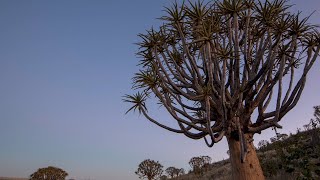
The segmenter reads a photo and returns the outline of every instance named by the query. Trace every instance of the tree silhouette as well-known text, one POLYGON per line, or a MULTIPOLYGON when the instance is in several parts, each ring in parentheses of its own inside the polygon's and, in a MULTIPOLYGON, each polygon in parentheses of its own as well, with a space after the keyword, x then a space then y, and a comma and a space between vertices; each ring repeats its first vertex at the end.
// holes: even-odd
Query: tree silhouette
POLYGON ((139 165, 137 171, 135 172, 139 177, 141 179, 147 178, 149 180, 157 179, 158 177, 159 179, 162 174, 163 170, 162 168, 164 167, 160 164, 161 163, 149 159, 142 161, 139 165))
POLYGON ((319 134, 320 122, 320 106, 314 106, 314 115, 315 119, 311 119, 310 124, 309 122, 309 126, 311 126, 312 141, 313 145, 319 144, 320 140, 319 134))
POLYGON ((183 174, 184 174, 184 170, 182 167, 181 169, 173 167, 169 167, 165 170, 169 177, 172 178, 177 177, 183 174))
POLYGON ((208 156, 200 156, 198 157, 194 157, 190 159, 189 164, 195 174, 200 174, 202 173, 204 169, 203 168, 207 167, 211 162, 211 158, 208 156))
POLYGON ((320 106, 314 106, 314 115, 315 119, 311 119, 316 122, 313 123, 318 123, 316 124, 320 125, 320 106))
POLYGON ((307 75, 317 58, 320 48, 320 36, 315 26, 308 23, 308 18, 301 18, 301 13, 293 14, 288 10, 291 6, 287 4, 287 0, 255 0, 221 0, 210 2, 206 4, 202 1, 178 4, 174 3, 172 7, 165 7, 166 15, 160 18, 163 24, 157 29, 152 28, 144 34, 139 34, 142 40, 138 43, 139 49, 138 56, 142 58, 139 63, 141 69, 133 76, 133 88, 140 91, 133 95, 126 95, 123 101, 133 103, 132 107, 127 111, 137 110, 150 121, 163 128, 176 133, 181 133, 192 139, 204 139, 207 146, 211 147, 225 136, 228 141, 233 178, 240 179, 264 179, 263 173, 253 145, 253 135, 272 127, 282 128, 279 122, 290 110, 294 108, 299 100, 306 83, 307 75), (146 100, 152 97, 156 98, 164 109, 169 113, 176 122, 175 126, 165 124, 160 120, 154 119, 148 110, 146 100), (251 116, 255 111, 257 118, 252 120, 251 116))
POLYGON ((177 177, 185 174, 185 170, 183 168, 179 168, 181 169, 178 169, 177 173, 177 177))
POLYGON ((45 168, 41 168, 37 170, 37 171, 30 175, 30 180, 65 180, 66 176, 68 176, 68 173, 61 169, 56 167, 48 166, 50 167, 45 168))
POLYGON ((175 176, 175 171, 178 169, 174 167, 168 167, 165 171, 171 179, 172 178, 175 176))
POLYGON ((167 180, 168 179, 166 175, 162 175, 161 177, 160 175, 160 180, 167 180))

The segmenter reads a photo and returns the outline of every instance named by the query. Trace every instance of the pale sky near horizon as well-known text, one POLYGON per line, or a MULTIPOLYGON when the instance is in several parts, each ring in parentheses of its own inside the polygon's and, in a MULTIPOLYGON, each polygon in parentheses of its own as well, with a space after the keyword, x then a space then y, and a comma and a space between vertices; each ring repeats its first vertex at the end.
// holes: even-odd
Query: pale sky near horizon
MULTIPOLYGON (((0 0, 0 171, 0 176, 27 177, 40 167, 57 166, 69 172, 68 178, 99 180, 137 180, 138 178, 134 173, 139 163, 147 158, 159 161, 164 167, 173 166, 189 170, 188 162, 192 156, 209 155, 215 162, 227 157, 227 149, 225 140, 209 149, 202 140, 194 141, 184 136, 171 133, 152 124, 137 113, 124 114, 130 105, 122 103, 122 95, 131 93, 131 78, 138 69, 137 65, 138 59, 135 55, 137 47, 134 43, 138 42, 137 34, 161 23, 157 18, 164 14, 163 7, 170 4, 172 0, 137 0, 133 1, 97 0, 42 1, 38 0, 0 0)), ((285 133, 296 132, 297 128, 307 123, 313 116, 313 106, 320 105, 320 63, 319 58, 310 73, 301 99, 296 107, 284 117, 280 124, 285 128, 279 131, 285 133)), ((291 4, 297 4, 290 9, 296 13, 299 9, 305 16, 315 11, 309 20, 315 24, 320 24, 320 0, 291 0, 291 4)), ((274 132, 269 130, 255 136, 255 142, 274 136, 274 132)), ((170 116, 155 113, 157 117, 170 120, 170 116)))

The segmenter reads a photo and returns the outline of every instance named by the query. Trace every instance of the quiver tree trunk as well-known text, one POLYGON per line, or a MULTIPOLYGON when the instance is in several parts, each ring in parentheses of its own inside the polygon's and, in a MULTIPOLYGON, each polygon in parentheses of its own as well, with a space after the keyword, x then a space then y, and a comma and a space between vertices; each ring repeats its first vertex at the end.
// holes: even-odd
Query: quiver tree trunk
POLYGON ((265 180, 262 169, 260 165, 258 157, 256 153, 255 148, 252 141, 251 142, 252 136, 253 135, 250 135, 244 134, 245 142, 247 145, 247 152, 245 156, 244 161, 242 161, 241 154, 241 147, 240 143, 239 138, 231 136, 227 138, 230 153, 230 157, 232 173, 232 179, 235 180, 265 180))

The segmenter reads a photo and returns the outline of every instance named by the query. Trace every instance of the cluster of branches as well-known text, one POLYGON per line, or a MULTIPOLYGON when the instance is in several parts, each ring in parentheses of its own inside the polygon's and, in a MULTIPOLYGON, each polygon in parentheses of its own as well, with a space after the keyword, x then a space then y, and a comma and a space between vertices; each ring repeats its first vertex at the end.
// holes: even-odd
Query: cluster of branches
POLYGON ((185 134, 188 138, 199 139, 204 138, 207 145, 211 146, 236 130, 240 135, 244 133, 258 133, 270 127, 281 127, 278 123, 284 115, 296 105, 305 86, 307 74, 319 55, 320 45, 320 36, 315 27, 307 22, 308 18, 302 18, 300 13, 294 14, 289 11, 290 5, 287 5, 287 0, 262 1, 246 0, 220 0, 206 4, 201 1, 178 4, 166 8, 166 15, 160 18, 164 24, 157 29, 151 29, 144 34, 140 34, 141 40, 138 44, 141 70, 133 77, 134 84, 133 88, 140 91, 133 95, 126 95, 124 101, 134 104, 128 111, 137 110, 149 120, 159 126, 173 132, 185 134), (151 117, 147 109, 146 100, 154 95, 160 103, 175 120, 178 126, 170 127, 151 117), (251 120, 251 115, 257 109, 258 116, 256 120, 251 120), (271 101, 276 103, 275 109, 268 108, 271 101), (298 68, 302 70, 296 74, 298 68))
POLYGON ((50 167, 42 168, 38 169, 37 171, 30 175, 30 180, 65 180, 65 179, 68 175, 68 173, 61 169, 56 167, 48 166, 50 167))

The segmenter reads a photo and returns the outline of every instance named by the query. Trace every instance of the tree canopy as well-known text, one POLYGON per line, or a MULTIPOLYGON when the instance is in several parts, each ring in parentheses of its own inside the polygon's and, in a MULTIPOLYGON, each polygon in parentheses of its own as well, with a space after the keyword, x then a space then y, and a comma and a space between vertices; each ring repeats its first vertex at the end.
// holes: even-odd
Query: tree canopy
POLYGON ((183 174, 184 174, 184 170, 182 167, 181 169, 174 167, 169 167, 164 171, 167 173, 170 178, 178 177, 179 176, 183 174))
POLYGON ((203 168, 211 163, 211 157, 207 156, 200 156, 198 157, 192 157, 189 162, 189 164, 192 169, 196 174, 201 172, 203 168))
POLYGON ((193 3, 179 5, 175 2, 172 7, 165 7, 166 15, 160 18, 164 24, 157 29, 153 28, 144 34, 138 34, 142 41, 137 43, 140 50, 137 54, 141 59, 139 63, 141 68, 133 78, 133 88, 139 90, 135 95, 125 95, 125 101, 134 104, 128 111, 137 110, 144 115, 147 119, 161 127, 177 133, 182 133, 191 138, 196 139, 205 138, 208 147, 221 140, 224 135, 228 135, 239 126, 247 133, 258 133, 270 127, 281 127, 278 122, 296 105, 305 86, 307 74, 316 60, 319 53, 320 36, 314 25, 308 24, 308 17, 301 19, 301 13, 294 14, 289 11, 290 6, 286 0, 263 1, 241 0, 223 0, 207 3, 200 1, 193 3), (177 122, 177 127, 170 127, 151 117, 148 112, 146 101, 152 96, 157 97, 158 101, 177 122), (251 119, 251 116, 256 109, 258 115, 257 119, 251 119), (274 109, 268 108, 271 101, 275 103, 274 109), (239 124, 235 118, 239 118, 239 124))
POLYGON ((158 162, 149 159, 142 161, 139 165, 137 171, 135 172, 139 177, 141 179, 148 178, 146 179, 151 180, 159 178, 162 174, 163 170, 163 166, 158 162))
POLYGON ((43 168, 38 169, 37 171, 30 175, 30 180, 65 180, 65 179, 68 175, 68 173, 61 169, 56 167, 50 166, 49 167, 43 168))

